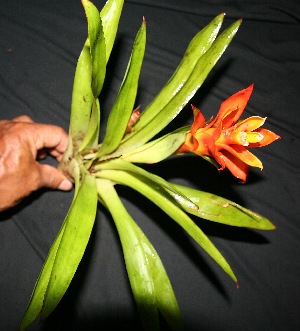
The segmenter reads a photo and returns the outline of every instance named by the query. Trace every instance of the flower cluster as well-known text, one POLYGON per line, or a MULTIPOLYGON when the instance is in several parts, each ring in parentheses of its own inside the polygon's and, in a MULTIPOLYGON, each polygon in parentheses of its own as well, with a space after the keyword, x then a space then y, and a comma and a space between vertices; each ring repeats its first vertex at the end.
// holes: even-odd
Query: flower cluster
POLYGON ((183 153, 192 152, 201 156, 213 157, 220 166, 219 170, 226 168, 236 177, 245 182, 248 172, 250 166, 263 168, 261 161, 253 154, 247 148, 261 147, 269 144, 280 138, 276 133, 260 127, 264 124, 266 119, 258 116, 253 116, 240 121, 239 120, 247 104, 253 89, 253 84, 246 88, 236 93, 223 102, 216 117, 210 121, 206 122, 204 117, 200 110, 193 106, 194 117, 194 121, 183 145, 179 148, 178 152, 183 153))

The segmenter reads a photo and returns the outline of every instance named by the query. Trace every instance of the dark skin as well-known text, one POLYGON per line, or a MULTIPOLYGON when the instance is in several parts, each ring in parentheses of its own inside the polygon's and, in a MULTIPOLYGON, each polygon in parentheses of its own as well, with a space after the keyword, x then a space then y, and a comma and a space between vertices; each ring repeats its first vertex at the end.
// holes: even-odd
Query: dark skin
POLYGON ((48 165, 39 163, 38 160, 43 158, 48 154, 52 155, 59 162, 62 158, 63 154, 66 149, 68 141, 68 135, 61 127, 53 125, 36 123, 31 120, 28 116, 21 116, 12 120, 0 120, 0 212, 17 204, 18 202, 31 193, 43 187, 67 191, 72 189, 72 183, 60 172, 55 167, 48 165))

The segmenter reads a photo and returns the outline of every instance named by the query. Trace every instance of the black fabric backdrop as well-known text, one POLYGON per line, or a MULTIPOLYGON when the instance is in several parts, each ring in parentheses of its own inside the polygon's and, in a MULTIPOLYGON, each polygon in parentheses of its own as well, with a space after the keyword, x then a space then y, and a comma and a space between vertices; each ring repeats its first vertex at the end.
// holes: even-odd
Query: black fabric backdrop
MULTIPOLYGON (((190 39, 215 16, 221 12, 226 12, 225 26, 240 17, 245 19, 236 37, 193 101, 207 117, 216 114, 221 101, 254 82, 256 87, 244 115, 268 116, 266 127, 282 136, 282 140, 255 152, 264 164, 264 170, 251 170, 247 183, 242 185, 226 171, 218 174, 213 166, 195 157, 186 157, 146 167, 172 181, 191 185, 231 199, 270 218, 277 226, 277 231, 265 232, 228 227, 199 220, 199 224, 225 256, 235 271, 240 283, 240 290, 177 225, 149 202, 134 192, 120 187, 119 191, 130 212, 157 249, 168 272, 180 305, 186 330, 220 331, 235 330, 284 330, 295 331, 300 329, 299 307, 300 303, 299 136, 300 6, 297 0, 283 1, 279 0, 269 1, 252 0, 208 1, 137 0, 125 2, 116 45, 109 63, 108 77, 101 98, 104 123, 122 79, 134 37, 144 15, 147 20, 147 47, 137 103, 145 107, 174 71, 190 39)), ((86 36, 86 20, 79 0, 20 0, 8 1, 0 0, 0 119, 9 119, 25 113, 36 121, 57 124, 68 130, 70 102, 75 65, 86 36)), ((29 330, 141 330, 127 278, 118 237, 112 221, 107 213, 99 208, 97 219, 85 256, 67 293, 55 312, 45 323, 36 322, 29 330)), ((8 331, 17 329, 30 297, 32 290, 50 246, 68 210, 73 194, 42 189, 23 201, 19 206, 0 214, 0 330, 8 331)), ((176 126, 192 122, 191 112, 189 107, 174 121, 176 126)), ((105 2, 98 0, 94 2, 100 9, 105 2)), ((56 165, 50 157, 46 162, 56 165)))

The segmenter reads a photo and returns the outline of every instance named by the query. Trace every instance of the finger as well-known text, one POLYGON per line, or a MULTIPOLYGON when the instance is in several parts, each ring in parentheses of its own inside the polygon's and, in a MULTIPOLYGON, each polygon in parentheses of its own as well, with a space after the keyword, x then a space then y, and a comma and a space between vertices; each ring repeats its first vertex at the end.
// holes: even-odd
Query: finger
POLYGON ((33 124, 33 130, 32 135, 36 149, 39 150, 46 148, 52 156, 58 158, 65 152, 68 142, 68 134, 61 127, 53 125, 45 124, 33 124))
POLYGON ((57 158, 55 159, 59 162, 62 160, 63 156, 64 153, 59 150, 58 150, 55 148, 50 148, 52 149, 48 149, 46 150, 48 154, 49 154, 55 158, 57 158))
POLYGON ((30 123, 34 123, 34 122, 29 116, 25 115, 20 115, 22 116, 17 117, 11 120, 14 122, 19 122, 30 123))
POLYGON ((73 186, 74 185, 55 168, 49 165, 45 165, 39 164, 40 179, 39 184, 40 187, 47 187, 60 190, 67 191, 71 190, 73 186))

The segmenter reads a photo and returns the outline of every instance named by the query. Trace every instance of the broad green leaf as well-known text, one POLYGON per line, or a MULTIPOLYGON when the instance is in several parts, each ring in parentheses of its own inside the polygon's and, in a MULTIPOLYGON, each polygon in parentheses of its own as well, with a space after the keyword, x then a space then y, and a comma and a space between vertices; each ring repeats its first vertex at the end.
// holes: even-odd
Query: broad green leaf
POLYGON ((185 132, 173 132, 155 140, 148 143, 128 153, 123 154, 121 158, 124 160, 135 163, 156 163, 161 161, 165 159, 174 153, 175 153, 178 148, 184 143, 186 134, 185 132))
POLYGON ((65 229, 65 225, 69 214, 73 207, 76 195, 77 195, 80 184, 80 172, 78 166, 74 166, 73 174, 76 185, 74 195, 71 206, 65 219, 50 249, 46 260, 44 264, 31 296, 30 302, 23 318, 20 325, 20 331, 25 330, 37 317, 40 313, 42 309, 45 295, 48 285, 53 266, 57 252, 59 246, 65 229))
POLYGON ((192 214, 208 220, 233 226, 253 228, 263 230, 272 230, 276 228, 268 219, 227 199, 212 194, 176 184, 171 184, 175 189, 185 195, 199 207, 199 210, 189 208, 189 206, 186 202, 186 200, 178 199, 172 190, 170 193, 174 198, 184 209, 186 211, 192 214))
POLYGON ((98 192, 112 216, 116 225, 120 238, 122 246, 127 270, 132 290, 145 330, 154 331, 159 329, 159 316, 158 311, 160 311, 173 330, 182 330, 182 323, 179 308, 169 279, 165 269, 155 249, 140 228, 128 213, 110 181, 99 179, 97 182, 98 192))
POLYGON ((92 108, 91 116, 88 129, 86 134, 79 148, 79 152, 83 151, 85 148, 96 149, 98 145, 100 126, 100 104, 98 99, 95 99, 92 108))
POLYGON ((169 102, 173 98, 175 94, 177 94, 187 81, 199 59, 211 46, 217 35, 222 25, 224 14, 220 14, 198 33, 196 35, 191 41, 188 46, 181 62, 170 79, 154 99, 143 112, 139 120, 134 126, 134 130, 138 131, 155 117, 169 102))
POLYGON ((210 72, 224 52, 236 33, 242 21, 238 20, 229 27, 220 35, 206 52, 199 59, 190 75, 183 86, 149 123, 141 128, 138 132, 134 130, 132 134, 125 138, 118 149, 119 155, 132 150, 144 144, 156 135, 172 121, 184 107, 200 87, 210 72))
POLYGON ((106 70, 106 47, 104 35, 101 18, 97 8, 93 4, 90 0, 82 0, 82 4, 84 8, 86 15, 88 23, 88 44, 89 44, 92 63, 92 85, 91 85, 94 97, 97 98, 99 95, 102 88, 105 76, 106 70))
POLYGON ((170 195, 166 191, 165 187, 160 186, 146 178, 139 175, 124 171, 110 170, 104 170, 99 173, 98 177, 108 179, 118 184, 128 186, 137 191, 153 202, 183 228, 206 252, 236 283, 237 281, 236 276, 227 262, 221 253, 197 225, 193 221, 170 195))
POLYGON ((72 138, 73 143, 73 147, 76 151, 80 145, 84 138, 89 126, 91 110, 94 99, 93 93, 91 87, 92 78, 91 74, 92 70, 92 66, 90 54, 90 50, 89 46, 85 45, 84 46, 78 60, 74 80, 72 96, 71 112, 70 123, 69 132, 70 130, 70 138, 72 138))
POLYGON ((145 51, 146 39, 146 24, 144 20, 136 37, 131 55, 124 78, 119 91, 118 95, 110 113, 108 120, 105 137, 97 157, 99 158, 104 155, 109 154, 115 150, 119 145, 125 133, 131 114, 133 110, 138 88, 138 83, 143 60, 145 51))
POLYGON ((184 195, 177 191, 175 189, 169 182, 165 180, 161 177, 147 171, 135 165, 130 162, 120 159, 115 159, 108 162, 100 163, 94 166, 93 171, 98 178, 98 173, 101 177, 101 171, 106 170, 123 170, 143 177, 154 183, 159 186, 167 189, 173 191, 174 194, 178 196, 180 195, 181 199, 186 200, 186 204, 190 206, 188 207, 198 209, 198 206, 194 204, 191 200, 187 199, 184 195), (97 173, 95 172, 100 171, 97 173))
POLYGON ((97 10, 90 1, 84 0, 82 2, 86 9, 91 17, 92 13, 94 18, 89 20, 89 33, 94 36, 90 38, 94 40, 92 53, 94 58, 93 65, 92 64, 90 45, 89 37, 84 45, 78 60, 75 73, 73 86, 71 110, 70 123, 69 132, 70 130, 70 140, 67 151, 65 154, 65 160, 70 156, 74 156, 74 152, 82 142, 90 124, 91 109, 94 101, 94 96, 98 94, 99 86, 100 88, 105 74, 105 67, 102 62, 104 58, 106 63, 109 58, 114 42, 124 1, 122 0, 109 0, 101 10, 99 19, 96 18, 97 10), (99 34, 99 23, 101 28, 101 18, 103 23, 103 32, 99 34), (101 51, 104 42, 103 33, 105 37, 105 52, 101 51), (99 60, 97 53, 104 53, 99 60), (98 33, 101 37, 96 43, 98 33), (100 75, 100 78, 96 79, 95 75, 100 75), (96 71, 102 68, 103 70, 99 72, 96 71), (94 76, 93 83, 92 82, 92 75, 94 76), (92 84, 93 84, 94 93, 93 95, 92 84), (97 20, 97 24, 93 25, 97 20))
POLYGON ((65 223, 64 223, 50 250, 39 277, 36 283, 28 306, 20 325, 20 331, 25 330, 29 325, 33 323, 40 313, 42 309, 44 300, 45 293, 48 285, 55 258, 61 239, 65 229, 65 223))
POLYGON ((55 308, 62 298, 68 287, 73 277, 82 258, 88 242, 93 226, 95 219, 97 207, 97 191, 95 178, 88 173, 86 173, 83 177, 72 207, 68 213, 63 234, 58 247, 44 300, 42 311, 42 318, 46 318, 55 308))
POLYGON ((117 31, 122 10, 124 2, 124 0, 108 0, 105 5, 102 9, 100 13, 100 15, 102 22, 103 30, 105 38, 106 50, 106 61, 108 62, 114 43, 117 31))

